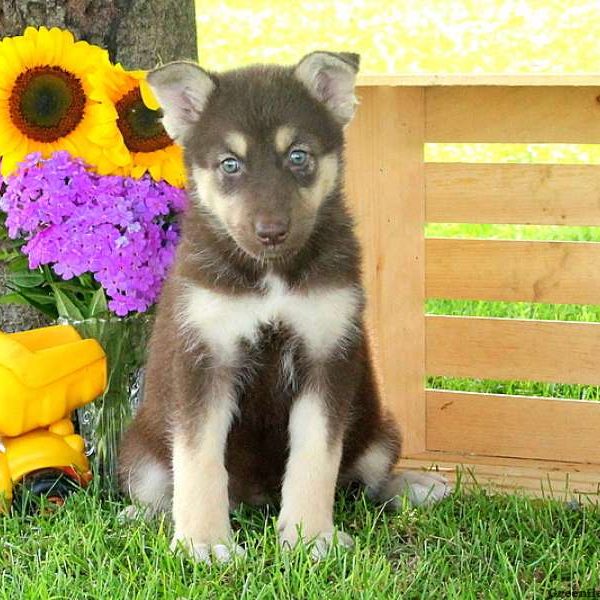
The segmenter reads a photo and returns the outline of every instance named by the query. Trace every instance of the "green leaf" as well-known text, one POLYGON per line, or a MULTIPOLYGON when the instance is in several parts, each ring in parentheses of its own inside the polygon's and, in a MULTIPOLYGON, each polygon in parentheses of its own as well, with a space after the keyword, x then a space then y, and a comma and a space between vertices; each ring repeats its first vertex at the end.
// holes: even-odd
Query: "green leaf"
POLYGON ((0 304, 29 304, 22 295, 17 292, 10 292, 0 296, 0 304))
MULTIPOLYGON (((13 294, 21 298, 21 300, 15 300, 15 303, 20 304, 25 304, 31 306, 40 312, 44 314, 53 320, 57 318, 58 314, 53 300, 51 297, 49 303, 46 297, 41 303, 38 297, 44 295, 34 293, 24 290, 19 290, 5 296, 13 297, 13 294)), ((1 298, 0 303, 4 303, 1 298)))
POLYGON ((103 288, 99 288, 94 294, 90 303, 88 317, 94 317, 105 316, 109 311, 108 307, 105 293, 103 288))
POLYGON ((16 292, 28 301, 32 301, 44 305, 55 305, 56 301, 52 294, 50 290, 43 292, 44 288, 41 288, 40 291, 36 290, 34 291, 27 289, 21 289, 16 292))
POLYGON ((77 278, 79 281, 83 289, 90 290, 95 286, 95 283, 92 277, 89 273, 85 273, 83 274, 77 278))
POLYGON ((24 271, 25 272, 29 272, 28 259, 24 256, 18 256, 10 261, 10 263, 8 266, 8 272, 13 273, 24 271))
POLYGON ((53 282, 49 282, 62 290, 66 290, 79 293, 83 295, 93 295, 97 290, 86 288, 76 283, 72 283, 73 279, 66 282, 64 281, 53 282))
POLYGON ((84 320, 83 314, 66 293, 62 291, 55 285, 51 284, 53 291, 59 316, 74 320, 84 320))
POLYGON ((43 265, 41 266, 42 272, 43 274, 47 283, 51 284, 56 281, 60 279, 55 275, 48 265, 43 265))
POLYGON ((18 258, 22 257, 20 250, 24 243, 20 240, 4 240, 0 234, 0 260, 4 262, 10 262, 14 261, 18 258))
POLYGON ((33 288, 41 285, 45 282, 43 275, 37 271, 26 271, 20 272, 11 272, 7 278, 7 282, 16 287, 21 288, 33 288))

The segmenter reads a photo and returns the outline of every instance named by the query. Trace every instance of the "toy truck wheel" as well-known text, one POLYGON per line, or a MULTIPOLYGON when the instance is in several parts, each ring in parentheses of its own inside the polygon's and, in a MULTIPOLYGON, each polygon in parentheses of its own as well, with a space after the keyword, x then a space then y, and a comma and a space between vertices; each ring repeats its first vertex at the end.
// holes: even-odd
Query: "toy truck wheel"
POLYGON ((82 488, 78 482, 62 470, 48 468, 50 469, 44 469, 27 474, 21 481, 19 487, 24 496, 26 495, 33 499, 37 497, 45 497, 52 502, 61 505, 69 495, 82 488))

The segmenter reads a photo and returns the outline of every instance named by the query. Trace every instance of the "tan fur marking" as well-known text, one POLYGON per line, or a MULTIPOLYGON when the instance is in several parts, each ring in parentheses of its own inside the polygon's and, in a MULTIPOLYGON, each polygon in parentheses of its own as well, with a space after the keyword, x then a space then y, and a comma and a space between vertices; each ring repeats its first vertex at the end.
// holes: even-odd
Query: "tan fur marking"
POLYGON ((316 211, 320 206, 326 197, 334 190, 338 177, 338 159, 336 153, 331 153, 320 158, 317 177, 314 183, 309 188, 300 188, 300 193, 305 202, 307 202, 312 209, 316 211))
POLYGON ((382 442, 378 441, 369 446, 362 454, 356 462, 353 469, 354 472, 365 485, 373 491, 377 491, 386 481, 391 468, 392 452, 382 442))
POLYGON ((290 416, 289 428, 290 438, 290 454, 285 474, 282 490, 282 505, 279 521, 281 542, 293 546, 298 539, 297 528, 301 524, 302 534, 305 539, 333 532, 333 510, 334 494, 342 452, 342 443, 340 439, 330 443, 326 417, 323 408, 323 399, 316 393, 306 392, 294 403, 290 416))
POLYGON ((196 184, 197 194, 195 199, 198 203, 206 208, 219 219, 222 224, 235 227, 241 219, 241 211, 244 204, 235 197, 222 194, 216 182, 214 172, 210 169, 205 169, 195 166, 192 171, 192 175, 196 184))
POLYGON ((163 510, 167 510, 171 502, 171 473, 165 468, 150 458, 146 458, 128 472, 127 487, 130 497, 146 506, 147 514, 151 515, 163 510))
POLYGON ((247 154, 248 145, 245 136, 239 132, 234 131, 228 132, 225 136, 225 141, 233 153, 234 152, 239 158, 245 158, 247 154))
POLYGON ((275 138, 275 148, 279 154, 283 154, 290 146, 294 140, 296 135, 296 131, 294 127, 287 125, 281 127, 276 131, 275 138))
POLYGON ((231 391, 223 389, 218 398, 214 398, 207 409, 198 432, 192 441, 178 431, 174 433, 173 454, 173 473, 174 477, 173 514, 175 525, 174 542, 179 541, 192 550, 196 544, 211 544, 227 542, 231 535, 229 519, 228 476, 224 462, 225 445, 233 413, 233 403, 231 391))

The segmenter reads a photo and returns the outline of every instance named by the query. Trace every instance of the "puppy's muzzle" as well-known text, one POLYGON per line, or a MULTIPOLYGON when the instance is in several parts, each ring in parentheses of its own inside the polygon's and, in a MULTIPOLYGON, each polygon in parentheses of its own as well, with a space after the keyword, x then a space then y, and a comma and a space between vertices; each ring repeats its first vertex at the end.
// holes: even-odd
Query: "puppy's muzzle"
POLYGON ((263 220, 258 220, 255 225, 255 232, 258 239, 264 246, 275 246, 279 245, 285 241, 289 234, 289 221, 285 221, 280 219, 265 219, 263 220))

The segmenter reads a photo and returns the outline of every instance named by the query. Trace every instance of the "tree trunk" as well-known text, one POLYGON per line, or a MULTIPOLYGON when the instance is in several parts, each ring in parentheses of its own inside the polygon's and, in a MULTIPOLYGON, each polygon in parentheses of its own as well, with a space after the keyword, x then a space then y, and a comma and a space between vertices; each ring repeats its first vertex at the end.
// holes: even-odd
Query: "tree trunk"
POLYGON ((149 69, 160 63, 178 59, 197 59, 197 50, 194 0, 0 0, 0 37, 18 35, 29 25, 67 28, 79 39, 107 48, 112 60, 130 69, 149 69))
MULTIPOLYGON (((77 39, 84 40, 107 49, 112 61, 121 63, 126 69, 149 69, 160 63, 178 59, 197 59, 197 50, 194 0, 0 0, 0 37, 20 35, 27 26, 54 26, 70 30, 77 39)), ((38 313, 28 307, 0 305, 0 330, 13 331, 39 326, 45 321, 38 313)), ((5 293, 3 265, 0 264, 0 294, 5 293)))

